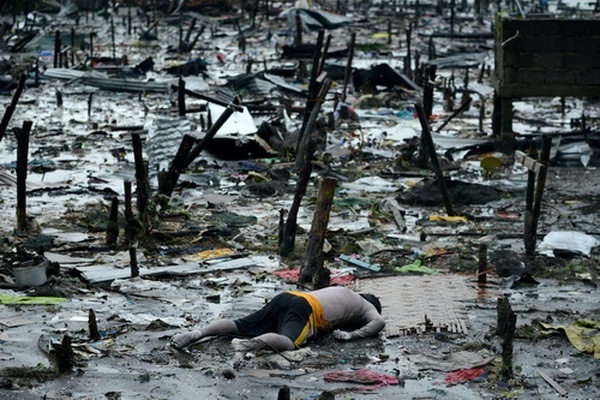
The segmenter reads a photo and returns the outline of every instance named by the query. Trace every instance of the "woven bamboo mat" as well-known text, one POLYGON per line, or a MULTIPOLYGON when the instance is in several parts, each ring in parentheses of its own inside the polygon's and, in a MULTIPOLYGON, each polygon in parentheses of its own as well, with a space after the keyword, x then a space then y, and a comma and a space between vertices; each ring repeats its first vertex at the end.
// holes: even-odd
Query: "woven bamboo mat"
POLYGON ((438 332, 443 331, 467 334, 469 329, 467 310, 468 304, 473 305, 478 295, 478 289, 476 284, 468 282, 468 278, 463 275, 447 274, 436 274, 423 276, 399 276, 370 279, 364 279, 359 282, 358 288, 360 292, 376 294, 380 299, 382 304, 382 313, 386 321, 386 326, 384 333, 387 337, 404 336, 415 333, 422 333, 427 331, 438 332))

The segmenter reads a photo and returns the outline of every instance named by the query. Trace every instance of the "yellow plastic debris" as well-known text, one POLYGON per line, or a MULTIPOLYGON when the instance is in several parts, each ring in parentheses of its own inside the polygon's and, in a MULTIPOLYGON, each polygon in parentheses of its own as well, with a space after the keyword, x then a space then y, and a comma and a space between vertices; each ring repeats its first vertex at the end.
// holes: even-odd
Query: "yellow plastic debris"
POLYGON ((234 251, 228 248, 222 248, 216 249, 206 250, 192 255, 187 257, 185 257, 191 261, 204 261, 210 259, 229 256, 235 255, 234 251))
POLYGON ((434 222, 444 221, 445 222, 468 222, 468 218, 464 216, 448 216, 436 215, 432 215, 429 217, 429 221, 434 222))
POLYGON ((556 325, 541 323, 542 327, 549 331, 544 332, 547 333, 554 333, 551 331, 563 330, 571 343, 578 351, 589 353, 593 353, 595 359, 600 359, 600 320, 578 320, 568 325, 556 325))

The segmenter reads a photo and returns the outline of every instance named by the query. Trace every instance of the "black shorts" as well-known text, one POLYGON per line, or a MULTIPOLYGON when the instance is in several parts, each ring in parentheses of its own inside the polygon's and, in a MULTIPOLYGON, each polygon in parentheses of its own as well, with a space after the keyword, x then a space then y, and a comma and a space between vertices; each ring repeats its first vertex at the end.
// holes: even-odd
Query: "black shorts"
POLYGON ((309 322, 312 311, 310 304, 304 298, 287 293, 282 293, 277 295, 261 309, 245 317, 233 320, 242 336, 255 337, 267 333, 277 333, 286 336, 295 343, 309 322))

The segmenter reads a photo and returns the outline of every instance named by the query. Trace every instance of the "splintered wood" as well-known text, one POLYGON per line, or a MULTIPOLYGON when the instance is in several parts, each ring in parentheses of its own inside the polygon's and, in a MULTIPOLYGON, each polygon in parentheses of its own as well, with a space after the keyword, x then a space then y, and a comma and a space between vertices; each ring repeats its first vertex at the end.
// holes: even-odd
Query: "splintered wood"
POLYGON ((373 293, 380 298, 382 305, 382 313, 386 321, 386 326, 384 333, 387 337, 402 336, 429 331, 434 332, 439 332, 443 331, 464 334, 468 333, 468 326, 467 303, 476 301, 477 295, 477 288, 468 282, 463 275, 439 274, 424 276, 401 276, 376 279, 361 280, 359 284, 359 292, 364 293, 373 293))

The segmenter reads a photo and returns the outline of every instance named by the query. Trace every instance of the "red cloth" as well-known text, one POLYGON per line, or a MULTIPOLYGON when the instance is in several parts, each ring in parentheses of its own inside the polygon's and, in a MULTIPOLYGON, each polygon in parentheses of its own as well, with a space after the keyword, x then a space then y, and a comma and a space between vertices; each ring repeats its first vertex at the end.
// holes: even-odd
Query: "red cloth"
MULTIPOLYGON (((274 271, 274 275, 279 277, 283 279, 289 280, 294 282, 298 282, 300 271, 299 269, 289 269, 285 270, 274 271)), ((331 279, 331 284, 345 286, 350 285, 354 283, 354 276, 349 274, 344 275, 333 276, 331 279)))
POLYGON ((459 382, 468 381, 478 378, 484 373, 486 372, 486 369, 480 368, 474 368, 472 369, 461 369, 453 371, 447 374, 445 378, 445 383, 450 385, 455 384, 459 382))
POLYGON ((399 383, 397 378, 393 376, 370 371, 367 369, 363 369, 356 371, 336 371, 326 372, 324 375, 324 380, 328 382, 349 382, 367 384, 370 386, 364 386, 353 388, 357 390, 375 390, 388 385, 396 385, 399 383))

